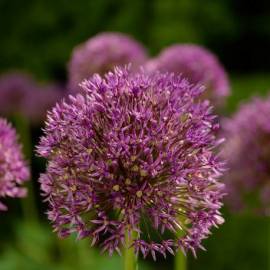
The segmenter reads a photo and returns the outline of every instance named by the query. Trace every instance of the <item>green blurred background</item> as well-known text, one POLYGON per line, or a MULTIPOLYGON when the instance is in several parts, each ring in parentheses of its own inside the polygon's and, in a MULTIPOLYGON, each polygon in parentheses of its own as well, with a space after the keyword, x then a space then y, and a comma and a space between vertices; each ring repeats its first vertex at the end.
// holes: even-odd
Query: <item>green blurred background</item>
MULTIPOLYGON (((227 116, 236 109, 240 102, 255 94, 265 95, 270 87, 270 1, 232 0, 178 0, 135 0, 131 1, 103 0, 74 1, 54 0, 0 0, 0 73, 12 69, 19 69, 33 73, 38 80, 66 82, 66 65, 74 46, 101 31, 118 31, 130 34, 145 45, 152 56, 166 46, 175 43, 197 43, 205 46, 217 54, 229 73, 232 85, 232 94, 224 112, 227 116)), ((10 211, 0 215, 0 270, 36 270, 59 269, 96 270, 121 269, 121 258, 116 256, 112 258, 100 254, 98 250, 90 249, 88 243, 84 241, 78 243, 73 239, 58 241, 52 232, 44 214, 45 209, 38 195, 36 195, 40 213, 39 223, 24 221, 19 200, 8 201, 10 211)), ((268 241, 268 221, 264 218, 230 214, 224 209, 226 223, 204 242, 207 252, 199 252, 198 259, 188 258, 189 269, 212 270, 267 269, 268 241)), ((140 263, 140 269, 172 269, 173 257, 166 260, 160 258, 158 264, 149 260, 140 263)), ((36 192, 38 192, 37 175, 44 166, 42 160, 32 159, 33 170, 36 192)))

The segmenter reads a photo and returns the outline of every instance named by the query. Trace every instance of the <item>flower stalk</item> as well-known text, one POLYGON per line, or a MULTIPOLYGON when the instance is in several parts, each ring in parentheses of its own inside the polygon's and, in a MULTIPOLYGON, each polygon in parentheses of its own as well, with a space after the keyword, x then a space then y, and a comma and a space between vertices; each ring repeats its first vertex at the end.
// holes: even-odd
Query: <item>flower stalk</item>
POLYGON ((176 253, 175 260, 175 270, 186 270, 187 268, 187 257, 185 256, 181 250, 180 250, 176 253))
MULTIPOLYGON (((183 252, 180 248, 176 253, 174 263, 174 269, 177 270, 186 270, 187 268, 187 255, 183 253, 183 252)), ((183 230, 179 230, 177 233, 177 235, 179 238, 184 237, 185 234, 183 230)), ((182 222, 184 222, 183 218, 180 215, 179 220, 182 222)))
POLYGON ((125 239, 126 246, 124 250, 124 270, 138 270, 138 266, 137 257, 135 253, 134 248, 131 246, 134 238, 135 238, 135 232, 132 232, 131 234, 128 232, 126 232, 125 239))
MULTIPOLYGON (((30 125, 27 119, 21 115, 17 114, 14 118, 15 125, 20 137, 20 140, 23 146, 23 150, 24 154, 28 161, 29 162, 31 161, 32 155, 31 134, 30 125)), ((28 222, 37 222, 38 220, 38 212, 36 208, 36 204, 35 200, 34 191, 33 181, 31 180, 26 184, 27 192, 27 197, 22 200, 21 199, 23 213, 24 213, 25 220, 28 222)))

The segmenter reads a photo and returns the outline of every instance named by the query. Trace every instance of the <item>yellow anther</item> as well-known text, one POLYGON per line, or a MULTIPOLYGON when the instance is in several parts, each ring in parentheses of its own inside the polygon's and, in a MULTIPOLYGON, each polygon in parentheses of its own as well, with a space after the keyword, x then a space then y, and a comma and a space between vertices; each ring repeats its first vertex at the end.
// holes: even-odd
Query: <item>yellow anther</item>
POLYGON ((140 190, 136 192, 136 196, 139 198, 141 198, 143 194, 144 193, 140 190))
POLYGON ((91 172, 95 169, 95 166, 92 164, 91 164, 88 171, 91 172))
POLYGON ((127 185, 130 185, 131 183, 131 181, 128 177, 125 181, 126 186, 127 185))
POLYGON ((113 190, 117 192, 118 191, 120 190, 120 186, 118 185, 114 185, 113 188, 113 190))
POLYGON ((137 165, 135 165, 132 167, 132 171, 137 172, 138 172, 139 168, 137 165))
POLYGON ((141 169, 140 171, 140 175, 143 177, 147 176, 147 174, 148 174, 146 170, 141 169))
POLYGON ((131 160, 133 163, 136 159, 136 156, 131 156, 131 160))
POLYGON ((188 113, 184 113, 186 114, 182 114, 180 117, 180 121, 182 122, 185 122, 189 119, 191 115, 188 113))
POLYGON ((107 163, 109 166, 112 165, 112 160, 110 158, 107 162, 107 163))
POLYGON ((71 191, 75 192, 77 189, 76 185, 72 185, 70 188, 71 191))
POLYGON ((157 192, 158 196, 161 196, 159 197, 163 196, 163 192, 159 191, 157 192))
POLYGON ((93 149, 89 148, 88 150, 87 148, 87 153, 90 154, 93 152, 93 149))

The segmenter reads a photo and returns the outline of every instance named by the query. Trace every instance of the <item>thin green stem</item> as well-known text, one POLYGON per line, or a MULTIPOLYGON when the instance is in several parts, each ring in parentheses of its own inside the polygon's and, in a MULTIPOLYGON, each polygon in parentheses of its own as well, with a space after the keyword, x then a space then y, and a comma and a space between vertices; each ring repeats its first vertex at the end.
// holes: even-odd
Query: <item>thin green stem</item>
POLYGON ((267 269, 270 270, 270 220, 268 217, 267 224, 267 235, 268 233, 267 245, 268 249, 267 250, 268 254, 267 252, 267 269))
POLYGON ((186 270, 187 268, 187 259, 186 257, 180 249, 176 254, 175 257, 175 268, 173 269, 178 270, 186 270))
MULTIPOLYGON (((187 268, 187 258, 181 250, 178 250, 175 256, 174 266, 174 270, 186 270, 187 268)), ((177 237, 180 238, 184 236, 185 234, 184 230, 179 230, 177 234, 177 237)), ((182 216, 179 216, 179 221, 182 221, 181 223, 183 222, 183 218, 182 216)))
POLYGON ((135 254, 134 248, 132 246, 131 248, 132 241, 136 236, 135 232, 132 232, 129 236, 129 234, 130 233, 126 232, 125 240, 126 244, 126 247, 124 251, 124 270, 138 270, 138 267, 137 258, 135 254))
MULTIPOLYGON (((24 154, 28 161, 29 165, 31 165, 30 163, 32 156, 32 150, 31 133, 30 126, 27 119, 23 117, 20 115, 16 115, 14 118, 15 125, 20 138, 19 138, 22 145, 24 154)), ((27 197, 21 200, 22 204, 22 208, 26 221, 31 222, 38 222, 38 212, 36 207, 36 203, 34 193, 34 189, 33 182, 32 180, 27 182, 26 186, 28 191, 28 193, 27 197)))

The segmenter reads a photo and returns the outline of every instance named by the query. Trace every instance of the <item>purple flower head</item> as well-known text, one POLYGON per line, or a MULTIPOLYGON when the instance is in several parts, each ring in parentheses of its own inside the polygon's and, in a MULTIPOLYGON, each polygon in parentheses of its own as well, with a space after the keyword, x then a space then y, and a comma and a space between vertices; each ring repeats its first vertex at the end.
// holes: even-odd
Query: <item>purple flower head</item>
POLYGON ((184 44, 182 45, 174 45, 163 50, 158 57, 150 61, 146 64, 146 68, 150 71, 157 70, 164 72, 173 72, 177 74, 182 74, 182 76, 190 80, 190 82, 197 84, 198 83, 205 85, 206 89, 204 96, 209 99, 215 104, 219 106, 223 105, 226 97, 230 94, 230 90, 228 78, 224 69, 214 54, 202 47, 195 45, 184 44))
POLYGON ((33 79, 29 74, 18 72, 9 72, 11 73, 2 74, 0 78, 0 111, 1 115, 8 116, 12 115, 16 112, 24 112, 24 104, 26 97, 30 98, 30 94, 36 90, 36 85, 33 79))
POLYGON ((253 212, 255 211, 264 214, 270 215, 270 183, 269 179, 270 167, 270 124, 269 120, 270 108, 270 97, 265 100, 256 97, 250 102, 241 106, 240 108, 231 119, 225 119, 223 125, 224 135, 227 139, 223 151, 223 156, 227 159, 229 171, 226 175, 227 198, 227 202, 233 211, 241 211, 245 210, 253 212))
POLYGON ((31 98, 28 98, 24 100, 24 114, 33 124, 37 125, 43 122, 46 118, 47 111, 51 109, 55 106, 55 104, 63 98, 65 91, 62 87, 56 84, 48 84, 44 85, 39 85, 39 88, 35 89, 37 90, 31 94, 31 98))
POLYGON ((134 70, 138 68, 140 65, 144 64, 147 59, 147 55, 144 47, 132 38, 126 35, 120 33, 106 32, 97 35, 91 38, 84 43, 74 48, 68 68, 69 76, 69 88, 74 91, 79 91, 80 89, 79 84, 82 80, 87 79, 95 73, 104 74, 110 70, 112 70, 114 66, 122 66, 131 63, 134 70))
POLYGON ((52 107, 60 99, 62 95, 61 91, 59 86, 53 85, 48 85, 44 86, 37 83, 29 74, 18 72, 12 72, 4 74, 0 77, 0 114, 6 117, 15 116, 13 115, 19 114, 29 119, 31 123, 38 124, 44 120, 46 116, 46 111, 52 107))
POLYGON ((38 154, 48 159, 47 170, 40 178, 41 188, 49 204, 48 215, 53 224, 54 229, 60 236, 65 237, 76 231, 78 238, 90 237, 93 244, 98 243, 111 254, 114 250, 119 251, 122 244, 126 246, 125 233, 131 234, 135 232, 136 236, 132 244, 137 254, 140 250, 145 257, 149 252, 155 260, 157 252, 165 256, 167 252, 174 253, 177 248, 186 251, 201 248, 201 241, 209 235, 211 228, 223 222, 220 211, 223 186, 218 180, 222 172, 223 165, 217 157, 214 150, 217 143, 214 133, 217 127, 216 118, 212 114, 208 101, 199 102, 198 98, 203 90, 201 86, 193 86, 179 76, 157 73, 149 75, 144 72, 132 73, 127 69, 116 68, 102 77, 97 74, 81 83, 82 93, 75 96, 70 96, 69 101, 57 105, 48 115, 45 131, 38 148, 38 154), (156 243, 149 233, 148 228, 164 238, 162 241, 156 243), (165 240, 165 231, 172 235, 165 240), (177 239, 180 231, 183 236, 177 239))
MULTIPOLYGON (((29 170, 23 158, 21 147, 18 143, 17 140, 16 132, 6 120, 0 117, 0 198, 1 200, 6 197, 24 197, 26 194, 26 190, 20 186, 29 179, 29 170)), ((0 211, 8 209, 0 200, 0 211)))

